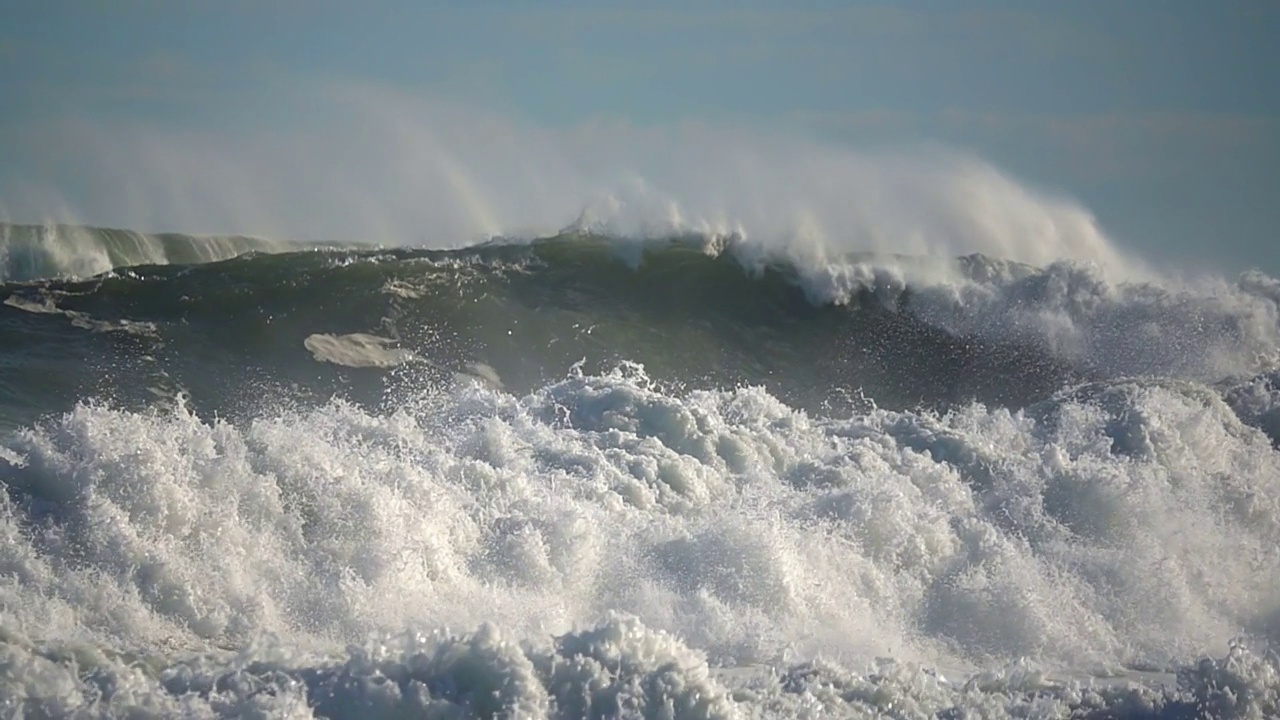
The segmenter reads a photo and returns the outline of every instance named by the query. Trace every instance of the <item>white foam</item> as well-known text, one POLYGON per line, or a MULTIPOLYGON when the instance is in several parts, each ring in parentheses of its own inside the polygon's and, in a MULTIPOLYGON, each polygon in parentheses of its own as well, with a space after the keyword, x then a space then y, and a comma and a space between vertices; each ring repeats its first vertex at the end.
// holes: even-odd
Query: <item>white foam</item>
POLYGON ((651 627, 674 632, 717 662, 776 663, 814 655, 984 662, 1027 656, 1069 667, 1164 661, 1221 651, 1238 632, 1266 635, 1280 603, 1280 458, 1264 435, 1242 424, 1216 395, 1195 385, 1118 383, 1059 400, 1028 414, 974 408, 941 418, 878 411, 849 421, 818 420, 788 408, 758 389, 668 396, 633 369, 613 376, 572 378, 521 400, 485 386, 461 387, 448 405, 374 416, 339 402, 301 414, 264 415, 246 427, 202 421, 183 410, 137 414, 86 405, 45 429, 27 430, 9 446, 27 465, 0 466, 0 475, 18 500, 4 509, 3 627, 41 645, 83 637, 114 647, 239 645, 264 632, 299 641, 359 641, 370 633, 496 623, 522 638, 565 632, 616 610, 633 613, 651 627))
POLYGON ((1246 422, 1264 431, 1280 447, 1280 370, 1273 369, 1231 387, 1226 394, 1226 399, 1238 415, 1246 422))
POLYGON ((495 369, 489 365, 481 362, 471 362, 466 367, 466 372, 460 374, 491 386, 498 389, 502 389, 504 385, 499 375, 495 369))
POLYGON ((1133 711, 1152 718, 1204 717, 1241 720, 1274 716, 1280 708, 1280 662, 1236 649, 1220 661, 1208 660, 1184 672, 1181 689, 1145 685, 1134 680, 1061 678, 1021 661, 957 681, 918 665, 882 660, 858 668, 823 660, 776 669, 759 666, 740 671, 710 668, 703 656, 677 639, 626 617, 556 638, 517 643, 511 635, 489 624, 472 633, 399 633, 330 653, 299 651, 270 638, 239 653, 190 654, 180 657, 119 655, 81 646, 51 651, 0 639, 0 655, 6 663, 4 709, 16 715, 99 717, 146 714, 210 717, 543 717, 558 718, 607 717, 687 719, 790 718, 944 717, 960 714, 994 718, 1125 716, 1133 711))
POLYGON ((67 318, 72 326, 93 332, 122 332, 135 335, 155 336, 158 330, 153 322, 135 321, 124 318, 114 321, 101 320, 82 312, 64 309, 57 306, 58 295, 38 289, 29 294, 16 292, 6 297, 3 304, 22 311, 36 314, 59 315, 67 318))
POLYGON ((322 334, 313 334, 304 339, 304 345, 317 361, 352 367, 375 367, 384 368, 400 365, 413 359, 415 355, 409 350, 393 347, 395 340, 363 333, 353 333, 344 335, 322 334))
POLYGON ((1100 376, 1148 375, 1187 378, 1208 382, 1251 375, 1274 367, 1280 342, 1280 294, 1273 290, 1276 280, 1257 273, 1244 274, 1237 282, 1208 278, 1191 283, 1165 278, 1116 280, 1092 264, 1061 261, 1040 269, 983 258, 965 258, 966 269, 949 259, 926 261, 879 258, 863 260, 834 258, 824 264, 798 265, 799 283, 816 304, 847 304, 869 290, 889 307, 905 307, 913 317, 964 337, 987 338, 1001 344, 1031 342, 1100 376))

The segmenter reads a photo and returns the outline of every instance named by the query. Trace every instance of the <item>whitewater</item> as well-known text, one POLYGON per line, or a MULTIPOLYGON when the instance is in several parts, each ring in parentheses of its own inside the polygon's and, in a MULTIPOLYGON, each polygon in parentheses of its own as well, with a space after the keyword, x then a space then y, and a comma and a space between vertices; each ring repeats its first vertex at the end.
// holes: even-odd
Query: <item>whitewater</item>
POLYGON ((11 717, 1266 718, 1280 711, 1280 282, 1264 273, 1175 278, 1119 251, 1077 205, 1038 196, 984 167, 967 165, 896 207, 894 183, 844 203, 826 188, 835 215, 749 213, 715 218, 650 192, 589 203, 566 228, 470 241, 471 227, 440 230, 437 244, 140 233, 62 224, 2 226, 0 245, 0 713, 11 717))

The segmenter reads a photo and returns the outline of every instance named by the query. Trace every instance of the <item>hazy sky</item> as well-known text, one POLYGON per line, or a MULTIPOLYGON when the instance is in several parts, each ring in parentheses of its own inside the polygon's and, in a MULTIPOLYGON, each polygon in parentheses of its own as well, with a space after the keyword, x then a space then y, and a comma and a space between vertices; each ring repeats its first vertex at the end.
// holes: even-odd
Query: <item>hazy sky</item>
MULTIPOLYGON (((976 154, 1031 185, 1074 197, 1093 212, 1108 235, 1148 255, 1239 269, 1253 265, 1280 272, 1280 3, 1270 0, 854 3, 488 3, 128 0, 0 1, 0 208, 11 220, 34 221, 69 212, 88 223, 173 222, 172 218, 218 218, 199 214, 202 190, 185 192, 180 212, 138 209, 175 201, 161 191, 203 172, 196 161, 167 165, 161 179, 139 178, 134 156, 181 155, 200 145, 210 178, 241 177, 245 204, 266 197, 248 182, 262 171, 217 175, 235 148, 321 141, 335 164, 346 141, 340 131, 322 132, 333 105, 307 88, 377 88, 383 97, 465 109, 464 118, 499 117, 537 133, 625 124, 619 143, 651 130, 697 122, 702 128, 748 129, 757 137, 796 137, 865 150, 936 143, 976 154)), ((298 157, 322 154, 318 148, 293 154, 301 186, 341 164, 309 167, 298 157)), ((333 181, 309 196, 322 203, 333 181)), ((292 189, 275 203, 309 195, 292 189)))

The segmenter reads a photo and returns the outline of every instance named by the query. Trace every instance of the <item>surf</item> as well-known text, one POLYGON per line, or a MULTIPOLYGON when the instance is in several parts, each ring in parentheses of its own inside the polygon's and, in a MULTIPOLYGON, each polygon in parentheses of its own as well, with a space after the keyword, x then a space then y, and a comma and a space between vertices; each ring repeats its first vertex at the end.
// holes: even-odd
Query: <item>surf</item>
POLYGON ((1262 272, 1188 278, 1161 271, 1110 240, 1087 209, 958 152, 874 153, 738 129, 605 127, 559 132, 461 116, 367 88, 345 88, 330 126, 301 127, 295 143, 267 136, 189 138, 110 127, 111 149, 75 137, 77 157, 107 159, 102 194, 74 213, 126 228, 219 228, 222 234, 161 234, 72 225, 5 226, 0 317, 0 659, 6 708, 34 714, 363 715, 730 717, 1027 715, 1250 718, 1277 713, 1280 498, 1280 282, 1262 272))
POLYGON ((520 396, 477 383, 401 399, 393 412, 371 412, 338 400, 298 410, 262 410, 246 422, 200 417, 181 404, 132 412, 89 402, 11 437, 3 460, 6 626, 5 652, 25 663, 8 688, 42 698, 46 708, 75 708, 89 696, 100 710, 142 701, 171 709, 182 697, 227 712, 257 706, 280 712, 303 704, 340 715, 368 702, 392 708, 460 707, 571 713, 578 703, 677 704, 691 717, 731 717, 752 707, 787 714, 818 700, 828 712, 854 714, 865 707, 850 688, 886 692, 938 710, 977 694, 1011 714, 1030 701, 1067 711, 1145 703, 1172 717, 1201 701, 1265 714, 1277 677, 1270 659, 1224 642, 1243 630, 1264 644, 1273 630, 1280 467, 1267 436, 1242 424, 1226 403, 1193 384, 1102 383, 1016 412, 971 406, 945 415, 876 410, 843 420, 808 415, 757 389, 679 392, 660 388, 635 367, 568 378, 520 396), (1171 671, 1207 647, 1225 659, 1183 670, 1184 686, 1133 683, 1135 667, 1171 671), (59 659, 69 654, 115 689, 84 695, 59 659), (1082 669, 1132 680, 1081 696, 1082 669), (896 658, 868 675, 846 663, 877 655, 896 658), (1220 682, 1253 689, 1228 701, 1220 682), (976 668, 998 668, 960 686, 976 668))

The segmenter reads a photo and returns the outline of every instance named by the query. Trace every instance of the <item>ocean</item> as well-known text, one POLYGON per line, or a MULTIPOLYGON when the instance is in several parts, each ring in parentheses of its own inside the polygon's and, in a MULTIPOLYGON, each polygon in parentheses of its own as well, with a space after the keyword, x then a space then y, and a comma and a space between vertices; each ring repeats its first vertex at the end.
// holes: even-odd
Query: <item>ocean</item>
POLYGON ((1130 274, 1079 258, 1031 264, 981 254, 783 253, 734 232, 628 236, 583 228, 446 249, 171 235, 63 225, 0 227, 0 714, 6 717, 841 718, 1280 718, 1280 280, 1255 271, 1230 278, 1130 274))

